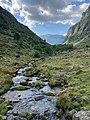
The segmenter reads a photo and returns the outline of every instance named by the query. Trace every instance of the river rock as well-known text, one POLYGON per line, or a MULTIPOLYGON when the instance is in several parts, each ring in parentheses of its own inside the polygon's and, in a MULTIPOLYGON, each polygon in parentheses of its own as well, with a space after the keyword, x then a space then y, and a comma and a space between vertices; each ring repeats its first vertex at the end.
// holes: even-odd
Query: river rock
POLYGON ((74 109, 73 109, 69 112, 72 117, 75 113, 76 113, 78 112, 74 109))
POLYGON ((21 84, 19 85, 25 86, 29 83, 27 81, 23 81, 19 83, 21 84))
POLYGON ((80 111, 78 112, 73 115, 73 119, 71 120, 90 120, 90 111, 80 111))
POLYGON ((12 114, 12 111, 10 109, 7 113, 7 117, 8 116, 12 114))
POLYGON ((56 78, 57 80, 65 76, 63 75, 65 74, 58 73, 60 74, 56 74, 55 76, 55 80, 56 78))
POLYGON ((12 105, 8 105, 7 108, 8 110, 12 110, 13 108, 13 106, 12 105))
POLYGON ((35 100, 38 101, 44 99, 44 96, 42 95, 35 97, 35 100))
POLYGON ((21 101, 17 99, 18 100, 14 100, 11 102, 16 103, 20 102, 21 101))
POLYGON ((85 102, 89 102, 90 100, 90 98, 87 96, 82 96, 82 98, 85 102))
POLYGON ((17 111, 13 111, 13 114, 14 116, 18 116, 18 112, 17 111))
POLYGON ((3 116, 3 120, 7 120, 7 116, 3 116))

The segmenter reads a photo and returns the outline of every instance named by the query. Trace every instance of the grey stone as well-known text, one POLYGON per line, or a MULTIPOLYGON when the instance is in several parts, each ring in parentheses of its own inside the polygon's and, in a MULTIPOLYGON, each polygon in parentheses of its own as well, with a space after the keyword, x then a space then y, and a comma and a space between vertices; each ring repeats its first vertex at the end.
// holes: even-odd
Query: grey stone
POLYGON ((90 111, 80 111, 78 112, 73 115, 73 119, 71 120, 90 120, 90 111))
POLYGON ((13 106, 12 105, 8 105, 7 108, 8 110, 12 110, 13 108, 13 106))
POLYGON ((73 109, 69 112, 72 117, 75 113, 76 113, 78 112, 74 109, 73 109))
POLYGON ((90 100, 90 98, 87 96, 82 96, 82 98, 85 102, 89 102, 90 100))
POLYGON ((44 99, 44 96, 41 95, 34 98, 36 99, 34 100, 38 101, 44 99))
POLYGON ((11 102, 16 103, 20 102, 20 100, 14 100, 11 102))
POLYGON ((18 116, 18 112, 17 111, 13 111, 13 114, 14 116, 18 116))
POLYGON ((56 74, 55 77, 55 79, 59 79, 65 76, 63 75, 65 74, 58 73, 60 74, 56 74))

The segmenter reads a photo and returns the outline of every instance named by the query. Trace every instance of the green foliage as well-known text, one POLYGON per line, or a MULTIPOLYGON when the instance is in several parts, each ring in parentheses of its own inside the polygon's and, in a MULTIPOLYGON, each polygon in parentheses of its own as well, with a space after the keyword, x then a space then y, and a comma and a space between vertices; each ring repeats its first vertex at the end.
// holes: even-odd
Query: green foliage
POLYGON ((2 115, 0 115, 0 120, 4 120, 2 115))
POLYGON ((0 113, 1 115, 5 115, 8 110, 7 107, 9 105, 9 101, 5 101, 1 103, 0 106, 0 113))
POLYGON ((63 77, 57 80, 54 79, 50 80, 49 81, 49 85, 52 87, 58 87, 62 86, 63 83, 63 85, 68 84, 68 82, 66 78, 63 77))
POLYGON ((51 87, 55 87, 57 83, 57 81, 55 80, 51 80, 50 79, 49 84, 51 87))
POLYGON ((40 82, 34 82, 36 83, 32 82, 34 83, 30 83, 30 86, 37 88, 41 88, 42 87, 42 83, 40 82))
POLYGON ((60 52, 58 51, 62 52, 65 51, 69 51, 67 50, 71 51, 73 50, 73 45, 71 44, 66 44, 60 45, 62 44, 58 45, 54 45, 52 46, 54 51, 60 52))
POLYGON ((35 51, 33 57, 36 58, 40 58, 40 53, 37 51, 35 51))
POLYGON ((16 86, 14 90, 20 90, 18 91, 26 90, 29 88, 26 86, 18 86, 17 88, 16 86))
POLYGON ((10 80, 6 80, 4 84, 0 90, 0 95, 1 95, 8 91, 11 85, 12 85, 12 81, 10 80))
POLYGON ((48 120, 46 116, 41 115, 40 118, 40 120, 48 120))
POLYGON ((20 38, 20 37, 19 33, 15 33, 14 36, 14 40, 19 40, 20 38))
POLYGON ((27 119, 27 120, 31 120, 32 116, 28 113, 27 112, 23 114, 23 117, 27 119))
POLYGON ((71 104, 69 96, 65 94, 62 95, 60 95, 57 100, 56 102, 56 106, 59 108, 61 108, 64 112, 68 109, 70 108, 70 102, 71 104))

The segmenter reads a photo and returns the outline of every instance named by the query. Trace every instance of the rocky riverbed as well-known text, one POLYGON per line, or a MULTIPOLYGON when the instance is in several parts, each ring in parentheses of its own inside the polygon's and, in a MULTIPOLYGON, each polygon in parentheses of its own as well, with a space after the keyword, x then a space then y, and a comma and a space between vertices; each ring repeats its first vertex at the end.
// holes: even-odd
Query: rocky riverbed
POLYGON ((13 85, 7 93, 2 96, 6 99, 4 100, 8 100, 13 104, 9 106, 8 107, 8 111, 6 115, 6 119, 9 120, 28 120, 22 115, 25 113, 29 113, 32 117, 33 115, 32 120, 51 120, 65 120, 64 116, 59 117, 56 115, 58 111, 58 109, 56 107, 56 101, 58 92, 60 92, 59 89, 51 89, 51 88, 48 83, 47 78, 46 81, 42 81, 39 77, 39 76, 34 75, 31 77, 26 77, 25 75, 27 71, 32 70, 34 66, 30 64, 19 69, 13 78, 13 85), (42 116, 44 117, 39 117, 42 116), (38 87, 39 85, 39 89, 38 87))

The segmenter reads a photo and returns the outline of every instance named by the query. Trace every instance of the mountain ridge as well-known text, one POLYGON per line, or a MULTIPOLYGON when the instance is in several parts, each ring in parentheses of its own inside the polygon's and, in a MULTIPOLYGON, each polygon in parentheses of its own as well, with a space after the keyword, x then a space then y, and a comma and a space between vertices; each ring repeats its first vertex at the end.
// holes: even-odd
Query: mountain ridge
POLYGON ((84 12, 83 13, 80 21, 73 26, 72 25, 68 31, 65 41, 65 43, 73 44, 78 47, 84 47, 90 45, 90 35, 89 37, 90 31, 90 5, 87 10, 84 12))
MULTIPOLYGON (((41 55, 45 55, 49 54, 52 50, 51 51, 51 46, 47 43, 44 41, 38 36, 33 32, 26 26, 18 22, 16 18, 9 12, 1 7, 0 8, 0 36, 1 36, 0 40, 0 44, 1 48, 2 48, 0 54, 5 53, 4 50, 4 48, 6 52, 7 50, 9 55, 11 53, 10 51, 12 48, 12 53, 15 54, 19 53, 22 54, 26 54, 28 50, 28 55, 29 53, 32 57, 33 56, 35 52, 36 52, 41 55)), ((38 55, 37 57, 39 57, 38 55)))

